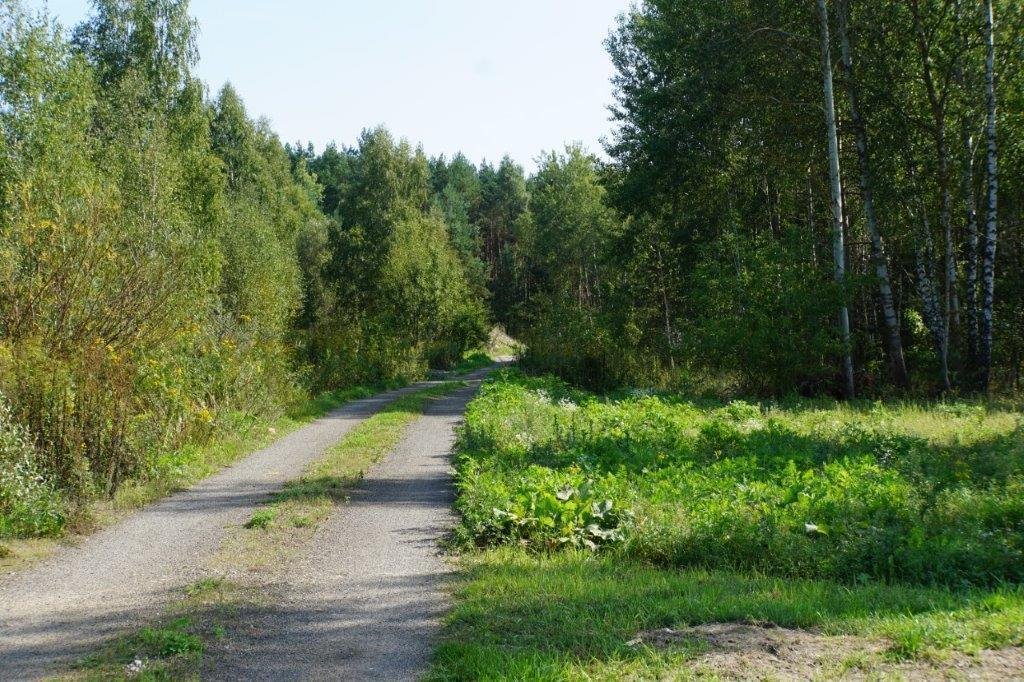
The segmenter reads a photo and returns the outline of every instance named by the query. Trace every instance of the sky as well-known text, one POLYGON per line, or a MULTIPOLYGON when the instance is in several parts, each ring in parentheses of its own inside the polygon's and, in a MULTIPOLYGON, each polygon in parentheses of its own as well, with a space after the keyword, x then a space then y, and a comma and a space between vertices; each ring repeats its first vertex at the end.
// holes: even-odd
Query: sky
MULTIPOLYGON (((612 66, 602 44, 618 14, 630 6, 630 0, 269 0, 192 0, 191 11, 200 24, 198 74, 214 92, 229 80, 242 96, 251 116, 268 118, 284 142, 312 141, 318 150, 330 141, 352 145, 364 128, 385 124, 394 135, 422 144, 427 155, 464 153, 474 161, 497 161, 506 153, 530 170, 540 152, 562 148, 568 142, 581 142, 593 153, 601 153, 601 139, 612 133, 609 118, 612 66)), ((46 7, 69 29, 88 14, 89 0, 27 0, 29 7, 46 7)))

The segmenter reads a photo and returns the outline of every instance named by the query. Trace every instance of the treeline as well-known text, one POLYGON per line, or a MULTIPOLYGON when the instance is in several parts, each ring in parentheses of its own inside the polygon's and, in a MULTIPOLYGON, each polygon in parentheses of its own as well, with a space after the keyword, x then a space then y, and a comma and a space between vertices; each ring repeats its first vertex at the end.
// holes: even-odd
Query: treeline
POLYGON ((532 219, 507 243, 515 274, 508 286, 523 313, 513 324, 530 346, 527 362, 593 385, 666 383, 768 394, 786 392, 885 395, 895 389, 923 393, 1018 389, 1024 352, 1024 145, 1024 9, 1011 0, 798 0, 707 2, 684 0, 646 0, 622 16, 606 44, 617 70, 611 164, 603 168, 577 155, 547 159, 532 182, 532 219))
POLYGON ((71 32, 9 0, 0 12, 0 537, 59 532, 77 503, 113 494, 125 481, 161 475, 158 456, 278 412, 316 392, 357 384, 409 379, 422 375, 428 364, 448 365, 485 337, 488 325, 476 267, 449 236, 448 217, 435 201, 430 168, 422 153, 378 130, 367 133, 328 177, 329 154, 317 159, 316 178, 305 155, 290 153, 265 122, 252 120, 230 85, 211 98, 193 72, 198 54, 187 0, 95 0, 92 17, 71 32))
POLYGON ((367 130, 353 148, 283 145, 265 122, 252 120, 230 85, 212 97, 192 72, 198 56, 187 0, 95 0, 92 18, 69 33, 9 0, 0 12, 0 536, 52 532, 64 523, 69 503, 112 494, 127 480, 158 476, 157 457, 323 391, 356 384, 406 380, 457 361, 498 322, 528 345, 523 364, 595 387, 642 384, 765 394, 792 392, 876 395, 1017 389, 1024 360, 1024 145, 1024 10, 1011 0, 755 1, 646 0, 623 15, 606 43, 617 70, 609 164, 575 146, 539 156, 532 176, 509 159, 476 167, 463 156, 432 158, 382 129, 367 130))

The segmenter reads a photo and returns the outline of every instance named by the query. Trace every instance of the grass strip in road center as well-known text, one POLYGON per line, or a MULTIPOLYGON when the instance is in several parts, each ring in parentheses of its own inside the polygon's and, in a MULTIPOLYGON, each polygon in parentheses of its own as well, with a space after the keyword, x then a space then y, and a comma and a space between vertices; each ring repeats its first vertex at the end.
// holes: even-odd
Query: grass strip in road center
POLYGON ((230 530, 213 562, 212 575, 195 582, 150 625, 135 632, 118 637, 58 679, 199 679, 205 650, 228 637, 239 624, 239 614, 247 608, 264 606, 269 593, 260 587, 267 584, 306 543, 337 506, 348 499, 347 493, 369 468, 393 450, 401 440, 408 426, 421 416, 428 403, 466 385, 464 381, 447 382, 404 396, 359 424, 315 462, 311 463, 302 477, 287 484, 271 501, 256 510, 246 523, 230 530))
POLYGON ((214 567, 229 575, 242 571, 249 573, 269 571, 281 566, 294 550, 304 544, 338 504, 347 500, 348 491, 362 478, 368 468, 388 454, 400 441, 408 425, 419 418, 429 401, 449 393, 465 384, 461 382, 446 382, 401 398, 357 426, 319 460, 311 464, 301 478, 289 483, 266 505, 257 509, 242 529, 231 533, 223 545, 214 567))

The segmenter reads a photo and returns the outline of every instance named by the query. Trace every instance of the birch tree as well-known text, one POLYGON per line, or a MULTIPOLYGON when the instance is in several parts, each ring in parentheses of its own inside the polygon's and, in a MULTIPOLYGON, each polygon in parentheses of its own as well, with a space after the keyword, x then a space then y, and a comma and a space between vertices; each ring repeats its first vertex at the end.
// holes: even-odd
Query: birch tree
MULTIPOLYGON (((841 289, 845 286, 846 275, 843 196, 840 170, 839 151, 832 72, 829 21, 826 0, 818 0, 818 9, 820 21, 821 65, 823 84, 824 106, 828 141, 829 173, 833 235, 834 277, 841 289)), ((849 398, 855 397, 854 375, 852 358, 849 310, 844 301, 839 312, 839 323, 841 339, 843 346, 843 371, 845 395, 849 398)))
MULTIPOLYGON (((956 262, 952 223, 952 198, 950 186, 950 157, 947 140, 946 123, 949 88, 937 85, 933 66, 934 60, 930 34, 926 31, 918 0, 910 0, 909 5, 912 14, 922 68, 922 76, 932 117, 931 131, 935 147, 938 166, 937 177, 940 195, 940 222, 945 242, 943 304, 944 329, 947 337, 944 345, 948 348, 950 328, 959 316, 959 306, 956 291, 956 262)), ((943 82, 948 83, 949 79, 943 76, 943 82)))
POLYGON ((899 386, 908 387, 909 381, 905 361, 898 317, 894 301, 885 248, 879 229, 873 194, 867 127, 860 105, 849 35, 849 0, 841 0, 838 13, 842 62, 850 104, 851 118, 856 139, 860 176, 860 184, 867 228, 871 246, 871 258, 874 267, 885 329, 886 344, 893 378, 899 386))
POLYGON ((985 76, 987 119, 986 125, 987 147, 987 208, 982 271, 982 299, 980 329, 980 380, 982 389, 987 392, 990 386, 993 339, 993 318, 996 254, 998 231, 998 174, 997 111, 995 75, 995 38, 993 0, 984 0, 984 10, 986 57, 985 76))

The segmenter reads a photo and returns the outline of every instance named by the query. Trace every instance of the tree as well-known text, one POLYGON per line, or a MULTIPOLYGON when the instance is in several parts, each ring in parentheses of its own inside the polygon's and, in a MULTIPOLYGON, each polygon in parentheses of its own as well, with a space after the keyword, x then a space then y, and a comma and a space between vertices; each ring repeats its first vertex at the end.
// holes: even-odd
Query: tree
POLYGON ((992 0, 984 0, 985 41, 986 51, 985 68, 987 161, 987 205, 982 274, 982 301, 980 335, 980 373, 982 389, 988 391, 990 386, 993 340, 993 318, 995 282, 996 253, 998 234, 998 192, 999 188, 998 171, 997 114, 995 59, 996 52, 993 4, 992 0))
MULTIPOLYGON (((824 106, 827 130, 831 202, 830 206, 833 219, 833 254, 835 265, 835 277, 837 282, 841 287, 845 284, 846 272, 844 234, 843 194, 841 182, 838 140, 833 89, 829 21, 826 0, 818 0, 820 19, 821 63, 823 80, 824 106)), ((849 311, 845 305, 839 310, 839 323, 842 342, 844 347, 843 362, 844 388, 847 398, 853 398, 855 394, 854 378, 851 345, 849 311)))
POLYGON ((842 60, 850 106, 851 120, 855 135, 860 175, 860 185, 867 229, 871 245, 871 254, 878 283, 878 289, 884 323, 889 360, 895 382, 902 387, 909 387, 909 379, 905 363, 899 321, 894 301, 886 251, 880 232, 874 201, 873 184, 871 173, 867 126, 860 108, 858 89, 854 71, 854 64, 848 29, 849 0, 842 0, 838 13, 842 60))

